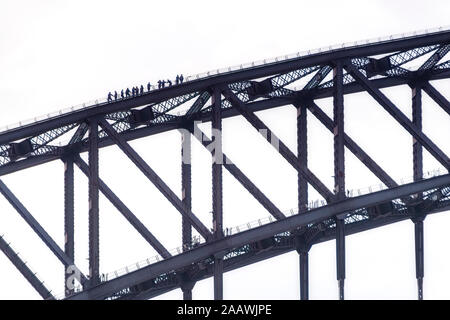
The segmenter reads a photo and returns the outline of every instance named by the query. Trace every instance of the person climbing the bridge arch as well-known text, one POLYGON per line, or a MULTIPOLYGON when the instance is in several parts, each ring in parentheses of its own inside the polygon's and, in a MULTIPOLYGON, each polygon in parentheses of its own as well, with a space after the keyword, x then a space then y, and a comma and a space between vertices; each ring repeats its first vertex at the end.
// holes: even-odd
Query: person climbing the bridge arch
POLYGON ((182 74, 179 76, 180 85, 182 83, 183 83, 184 78, 182 74))
POLYGON ((122 88, 121 93, 121 97, 123 100, 124 96, 124 91, 122 88))
POLYGON ((130 90, 128 87, 125 92, 127 98, 128 97, 130 96, 130 90))
POLYGON ((144 92, 144 87, 142 84, 140 87, 140 94, 142 95, 144 92))
POLYGON ((116 90, 115 89, 114 96, 114 100, 117 100, 118 96, 118 94, 116 90))
POLYGON ((176 82, 175 82, 177 86, 180 82, 180 78, 178 74, 176 77, 176 82))
POLYGON ((112 94, 113 93, 109 92, 107 97, 107 101, 110 102, 112 101, 112 94))
POLYGON ((149 81, 147 85, 147 90, 148 92, 151 91, 151 84, 149 81))
POLYGON ((172 84, 171 80, 168 79, 167 82, 169 87, 173 85, 172 84))
POLYGON ((161 82, 161 87, 164 88, 165 88, 165 84, 166 82, 167 81, 163 80, 161 82))
POLYGON ((158 82, 158 89, 161 89, 162 85, 162 84, 161 80, 158 80, 157 84, 158 82))

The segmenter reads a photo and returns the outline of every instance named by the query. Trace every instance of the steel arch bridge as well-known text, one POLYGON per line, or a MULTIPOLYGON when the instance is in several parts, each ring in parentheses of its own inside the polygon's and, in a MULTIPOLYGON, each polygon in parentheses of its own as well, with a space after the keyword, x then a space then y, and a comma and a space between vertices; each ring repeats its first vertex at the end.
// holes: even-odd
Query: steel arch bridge
MULTIPOLYGON (((65 243, 63 249, 58 245, 6 185, 0 179, 0 192, 66 268, 66 284, 79 283, 78 287, 66 285, 65 299, 147 299, 178 288, 182 288, 184 300, 192 299, 192 288, 198 280, 214 277, 214 299, 223 299, 223 273, 295 250, 300 254, 300 299, 308 299, 308 253, 312 245, 336 238, 337 276, 340 300, 344 298, 345 262, 345 239, 348 235, 409 219, 415 227, 416 276, 418 284, 418 298, 423 299, 422 285, 424 274, 423 225, 426 215, 450 209, 450 174, 446 173, 431 177, 424 175, 422 153, 424 148, 449 172, 450 158, 422 130, 422 95, 424 91, 450 116, 450 103, 429 81, 450 78, 450 60, 443 59, 450 50, 450 30, 440 29, 329 47, 214 71, 188 78, 183 82, 159 89, 153 88, 127 97, 88 104, 6 128, 0 134, 0 176, 56 160, 64 161, 64 221, 65 243), (241 116, 263 135, 298 173, 298 210, 290 216, 285 215, 223 152, 221 141, 222 118, 241 116), (136 166, 182 215, 182 249, 171 253, 163 245, 100 178, 98 157, 99 149, 116 144, 136 166), (399 185, 344 131, 344 95, 367 91, 414 139, 411 147, 413 154, 414 182, 399 185), (102 278, 99 268, 99 195, 100 191, 112 203, 144 239, 158 252, 158 257, 123 273, 102 278), (127 142, 171 130, 179 130, 183 138, 179 147, 182 154, 181 199, 127 142), (223 230, 222 172, 224 168, 272 215, 268 221, 246 229, 223 230), (200 221, 191 208, 191 137, 199 140, 212 154, 213 228, 209 229, 200 221), (318 119, 334 136, 334 190, 328 189, 308 167, 307 113, 318 119), (89 275, 84 275, 75 265, 74 254, 74 164, 89 178, 89 275), (258 111, 292 104, 297 110, 297 153, 291 151, 254 112, 258 111), (383 189, 358 196, 346 192, 344 148, 355 155, 383 184, 383 189), (380 89, 408 84, 412 93, 412 122, 380 89), (333 119, 328 116, 314 101, 328 96, 333 98, 333 119), (308 195, 308 184, 323 197, 322 205, 312 205, 308 195), (195 125, 198 121, 211 123, 212 137, 208 137, 195 125), (84 152, 88 152, 88 164, 79 155, 84 152), (407 67, 421 60, 420 67, 407 67)), ((6 241, 0 236, 0 249, 44 299, 57 299, 18 256, 6 241)), ((450 132, 443 127, 444 136, 450 132)))

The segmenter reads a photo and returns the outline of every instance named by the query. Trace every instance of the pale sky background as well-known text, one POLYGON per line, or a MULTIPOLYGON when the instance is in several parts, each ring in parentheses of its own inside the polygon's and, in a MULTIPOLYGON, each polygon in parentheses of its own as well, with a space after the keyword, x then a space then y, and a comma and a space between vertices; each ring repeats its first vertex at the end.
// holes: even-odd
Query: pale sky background
MULTIPOLYGON (((450 5, 449 1, 225 1, 50 1, 0 0, 0 126, 6 125, 104 96, 109 91, 174 77, 180 73, 187 75, 233 65, 338 43, 449 25, 450 5)), ((346 299, 417 299, 414 256, 414 228, 412 222, 406 221, 346 238, 346 299)), ((224 119, 224 151, 282 211, 297 207, 297 175, 294 169, 242 118, 224 119)), ((116 146, 100 150, 100 176, 169 250, 181 243, 181 216, 116 146)), ((345 97, 345 131, 397 181, 412 176, 412 138, 366 92, 345 97)), ((63 248, 63 165, 61 161, 54 162, 0 177, 63 248)), ((224 299, 299 299, 298 254, 293 252, 224 275, 224 299)), ((100 267, 103 274, 152 256, 156 253, 105 198, 100 196, 100 267)), ((54 293, 63 293, 64 268, 24 222, 4 198, 0 197, 0 231, 20 255, 54 293)), ((425 219, 425 268, 424 299, 450 299, 450 259, 447 248, 450 238, 448 228, 450 217, 443 212, 425 219)), ((131 142, 133 146, 179 196, 181 188, 180 134, 174 131, 131 142)), ((310 254, 310 299, 338 299, 335 263, 335 241, 329 241, 312 248, 310 254)), ((224 169, 224 226, 231 227, 270 215, 224 169)), ((333 136, 309 113, 308 135, 310 168, 331 190, 333 185, 333 136)), ((193 147, 193 211, 207 226, 211 226, 211 181, 210 154, 195 141, 193 147)), ((88 219, 87 180, 76 167, 76 263, 86 274, 88 265, 87 223, 88 219)), ((445 153, 450 154, 450 117, 424 93, 424 131, 445 153)), ((38 295, 3 254, 0 254, 0 299, 40 299, 38 295)), ((257 113, 292 150, 296 153, 296 113, 292 105, 257 113)), ((366 187, 380 181, 346 150, 347 189, 366 187)), ((411 90, 406 86, 382 91, 410 118, 411 112, 411 90)), ((193 299, 213 299, 213 279, 198 282, 193 291, 193 299)), ((424 150, 424 171, 443 168, 424 150)), ((432 83, 450 100, 449 80, 432 83)), ((316 102, 331 116, 332 99, 323 99, 316 102)), ((167 299, 181 299, 181 290, 176 290, 159 297, 167 299)), ((310 200, 318 198, 317 192, 310 191, 310 200)))

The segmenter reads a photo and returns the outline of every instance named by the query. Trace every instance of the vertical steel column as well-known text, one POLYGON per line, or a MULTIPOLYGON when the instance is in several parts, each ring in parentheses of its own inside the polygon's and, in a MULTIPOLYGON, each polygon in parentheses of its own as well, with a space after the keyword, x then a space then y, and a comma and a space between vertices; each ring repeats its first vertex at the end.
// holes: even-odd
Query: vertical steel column
MULTIPOLYGON (((186 210, 191 211, 192 209, 191 186, 191 136, 190 132, 186 130, 182 130, 182 173, 182 202, 186 209, 186 210)), ((192 243, 192 227, 188 220, 184 217, 182 217, 182 237, 183 251, 187 251, 190 247, 192 243)), ((192 300, 192 287, 187 286, 182 287, 183 295, 183 300, 192 300)))
MULTIPOLYGON (((212 102, 213 102, 212 111, 212 141, 214 149, 212 155, 212 189, 213 221, 213 229, 214 239, 221 239, 223 236, 223 216, 222 181, 222 165, 223 161, 222 146, 222 134, 221 111, 221 90, 217 87, 213 89, 212 102)), ((214 300, 223 300, 223 257, 217 256, 219 257, 215 257, 214 268, 214 300)))
POLYGON ((311 245, 307 240, 303 234, 301 234, 295 238, 295 244, 296 250, 299 255, 299 268, 300 290, 300 300, 309 300, 309 252, 311 245))
MULTIPOLYGON (((333 70, 333 103, 334 125, 333 131, 334 135, 334 162, 335 200, 341 200, 345 198, 345 179, 344 138, 344 108, 343 85, 343 68, 341 62, 337 62, 333 70)), ((344 298, 345 262, 345 231, 344 233, 345 222, 337 217, 336 218, 336 251, 337 273, 337 277, 339 288, 339 297, 342 301, 344 298)))
MULTIPOLYGON (((64 247, 66 255, 75 263, 74 248, 74 162, 72 157, 69 156, 64 159, 64 219, 65 241, 65 247, 64 247)), ((65 292, 66 296, 71 295, 74 291, 68 282, 72 272, 65 267, 65 292)))
MULTIPOLYGON (((298 105, 297 108, 297 154, 299 165, 304 168, 307 168, 307 110, 306 106, 302 105, 298 105)), ((307 209, 308 197, 308 184, 306 178, 305 180, 299 172, 298 175, 298 201, 299 213, 307 209)))
POLYGON ((93 286, 99 283, 100 279, 99 274, 99 162, 98 139, 98 119, 90 119, 89 122, 89 269, 90 285, 93 286))
POLYGON ((309 255, 308 251, 301 251, 303 252, 299 252, 300 278, 300 299, 303 300, 309 300, 309 263, 308 258, 309 260, 309 255))
MULTIPOLYGON (((296 105, 297 109, 297 154, 299 166, 303 168, 307 168, 307 110, 306 106, 298 104, 300 105, 296 105)), ((297 251, 299 255, 300 290, 300 300, 309 300, 309 282, 308 259, 309 250, 303 238, 302 244, 297 245, 297 251)), ((298 172, 298 203, 299 213, 307 210, 308 198, 308 183, 298 172)))
MULTIPOLYGON (((423 286, 424 268, 423 229, 423 220, 424 218, 423 213, 416 213, 418 216, 413 219, 415 230, 415 252, 416 272, 416 276, 418 287, 418 299, 423 301, 423 286)), ((412 89, 412 120, 414 125, 420 130, 422 130, 422 88, 416 85, 412 89)), ((414 181, 420 181, 423 177, 423 154, 422 145, 417 140, 413 138, 413 167, 414 181)), ((422 197, 422 193, 418 193, 418 197, 422 197)))

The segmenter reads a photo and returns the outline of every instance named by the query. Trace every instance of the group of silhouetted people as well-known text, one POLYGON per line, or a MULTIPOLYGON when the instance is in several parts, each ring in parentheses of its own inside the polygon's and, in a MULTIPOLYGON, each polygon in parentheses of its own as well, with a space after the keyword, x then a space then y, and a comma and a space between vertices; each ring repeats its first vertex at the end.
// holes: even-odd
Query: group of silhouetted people
MULTIPOLYGON (((144 87, 142 84, 140 87, 136 86, 131 89, 131 91, 128 87, 124 92, 123 88, 120 93, 120 98, 122 99, 130 97, 133 97, 144 94, 144 87)), ((119 95, 117 91, 113 91, 115 93, 109 92, 107 96, 107 100, 108 102, 112 102, 113 100, 117 100, 119 99, 119 95)), ((156 83, 158 83, 158 89, 165 88, 166 84, 167 83, 169 87, 172 86, 172 81, 168 79, 169 80, 160 80, 156 83)), ((183 83, 184 79, 183 75, 182 74, 176 76, 175 84, 177 85, 183 83)), ((150 82, 148 82, 147 85, 147 92, 150 92, 152 87, 150 82)))
MULTIPOLYGON (((165 88, 166 82, 169 87, 172 86, 172 81, 169 79, 166 80, 168 81, 164 80, 158 80, 158 89, 165 88)), ((176 76, 175 84, 177 85, 183 83, 184 78, 182 74, 176 76)))

